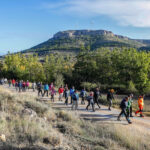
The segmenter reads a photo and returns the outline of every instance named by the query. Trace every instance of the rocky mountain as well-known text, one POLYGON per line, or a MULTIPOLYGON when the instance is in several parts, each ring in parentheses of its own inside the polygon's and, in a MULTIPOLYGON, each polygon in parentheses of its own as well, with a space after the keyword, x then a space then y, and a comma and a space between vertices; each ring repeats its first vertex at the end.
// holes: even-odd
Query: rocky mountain
POLYGON ((78 52, 82 49, 86 49, 95 50, 102 47, 107 47, 111 48, 118 47, 131 47, 139 49, 146 49, 146 50, 150 49, 150 40, 141 40, 131 39, 127 37, 119 35, 117 35, 110 31, 102 30, 67 30, 69 31, 64 31, 56 33, 52 38, 47 41, 29 49, 21 52, 26 53, 32 53, 34 52, 40 54, 38 55, 42 55, 55 52, 78 52))

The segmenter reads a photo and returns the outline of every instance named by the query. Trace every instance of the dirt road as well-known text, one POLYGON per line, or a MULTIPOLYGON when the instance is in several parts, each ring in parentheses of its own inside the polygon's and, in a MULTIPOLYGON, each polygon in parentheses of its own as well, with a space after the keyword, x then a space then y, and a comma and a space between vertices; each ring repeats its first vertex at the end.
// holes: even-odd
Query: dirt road
MULTIPOLYGON (((96 111, 94 112, 93 113, 90 107, 88 112, 86 109, 85 110, 87 104, 83 105, 80 104, 81 102, 80 100, 79 102, 79 107, 77 111, 74 112, 80 116, 80 117, 85 119, 87 120, 91 120, 93 122, 112 124, 117 124, 128 125, 128 124, 124 117, 121 118, 122 121, 117 121, 117 117, 120 112, 120 110, 116 109, 113 108, 110 112, 108 109, 108 107, 101 105, 101 109, 100 109, 96 106, 95 105, 96 111)), ((148 117, 141 118, 139 117, 135 117, 131 118, 131 119, 133 123, 129 126, 137 127, 135 128, 146 129, 149 133, 150 129, 150 118, 148 117)), ((52 108, 59 109, 63 110, 72 111, 71 109, 71 105, 66 106, 65 104, 64 106, 64 102, 62 102, 58 101, 58 93, 55 97, 56 102, 52 103, 51 102, 50 100, 50 96, 49 98, 43 97, 45 98, 40 97, 39 100, 44 101, 50 103, 51 103, 52 108)), ((17 93, 21 95, 23 94, 27 94, 31 95, 31 94, 35 96, 37 95, 37 91, 35 92, 34 92, 31 90, 29 90, 29 91, 21 93, 17 93)), ((10 90, 11 91, 15 93, 16 93, 16 91, 14 87, 9 88, 8 85, 4 85, 3 87, 10 90)))

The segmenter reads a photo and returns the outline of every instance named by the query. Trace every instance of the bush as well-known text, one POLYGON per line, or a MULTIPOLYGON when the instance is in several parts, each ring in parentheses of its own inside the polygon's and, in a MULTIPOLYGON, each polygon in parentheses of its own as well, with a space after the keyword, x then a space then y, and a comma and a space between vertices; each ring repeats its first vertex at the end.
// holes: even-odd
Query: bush
POLYGON ((46 113, 48 110, 48 106, 45 104, 40 102, 34 101, 26 101, 25 103, 25 107, 29 108, 34 110, 38 115, 43 116, 45 112, 46 113))
POLYGON ((72 117, 69 113, 62 110, 57 113, 57 117, 63 119, 63 121, 71 121, 72 119, 72 117))
POLYGON ((129 81, 128 86, 127 92, 128 91, 130 93, 137 93, 137 90, 134 83, 131 81, 129 81))
POLYGON ((64 78, 62 74, 55 74, 55 84, 57 88, 58 86, 58 88, 62 85, 64 85, 64 78))
POLYGON ((70 122, 58 122, 57 127, 61 133, 71 135, 79 135, 83 132, 82 131, 79 125, 75 123, 76 124, 74 124, 70 122))

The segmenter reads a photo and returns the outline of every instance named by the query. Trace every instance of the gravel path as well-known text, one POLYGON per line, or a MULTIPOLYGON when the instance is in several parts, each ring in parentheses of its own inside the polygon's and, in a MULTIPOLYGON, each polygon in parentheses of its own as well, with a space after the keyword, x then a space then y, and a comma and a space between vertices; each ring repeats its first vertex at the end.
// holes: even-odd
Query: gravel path
MULTIPOLYGON (((120 112, 120 110, 112 108, 111 112, 110 110, 109 112, 108 107, 101 105, 101 109, 100 109, 96 106, 95 105, 96 110, 94 113, 89 106, 89 111, 85 110, 87 103, 84 105, 80 105, 81 101, 80 100, 78 110, 74 112, 77 114, 82 118, 86 119, 87 120, 91 120, 93 122, 112 124, 117 124, 128 125, 128 124, 124 117, 121 118, 122 121, 117 121, 117 117, 120 112)), ((150 129, 150 118, 148 117, 140 118, 142 117, 135 117, 131 118, 131 119, 133 123, 130 126, 138 127, 143 128, 149 131, 150 129)), ((51 104, 52 106, 52 108, 64 110, 72 111, 71 109, 71 105, 66 106, 65 104, 64 106, 64 99, 63 102, 57 101, 58 99, 58 93, 55 97, 56 101, 57 102, 51 103, 50 100, 50 98, 43 97, 45 98, 40 97, 39 100, 45 101, 46 102, 50 102, 51 104)), ((19 93, 20 95, 23 94, 27 94, 37 96, 37 92, 32 92, 30 89, 29 91, 21 93, 19 93)), ((8 85, 4 85, 3 87, 7 89, 11 90, 11 91, 16 93, 16 91, 14 87, 9 88, 8 85)))

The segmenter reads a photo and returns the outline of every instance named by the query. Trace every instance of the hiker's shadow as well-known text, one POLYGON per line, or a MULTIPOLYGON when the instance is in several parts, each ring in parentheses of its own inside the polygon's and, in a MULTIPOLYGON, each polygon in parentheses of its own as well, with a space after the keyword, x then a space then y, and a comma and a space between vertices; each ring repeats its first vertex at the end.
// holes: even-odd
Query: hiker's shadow
POLYGON ((129 124, 125 121, 120 121, 122 122, 117 121, 117 115, 115 114, 109 114, 105 115, 99 114, 82 114, 80 115, 82 119, 93 122, 97 122, 105 124, 119 124, 126 125, 129 124))

